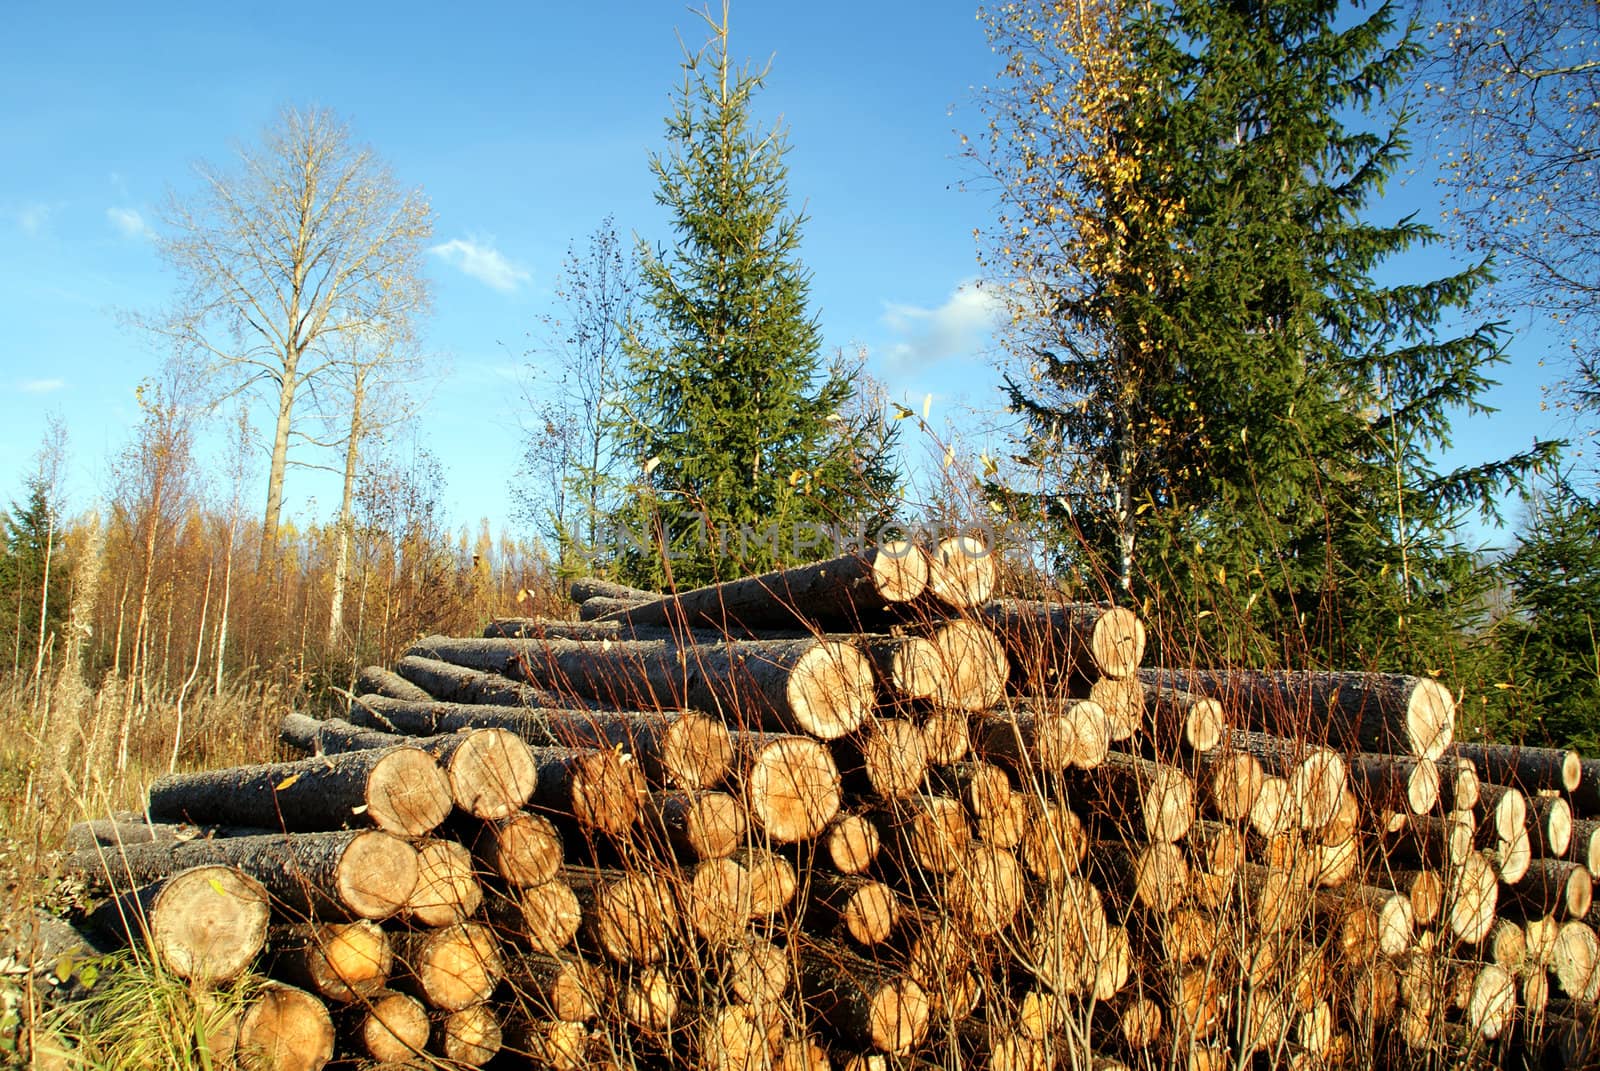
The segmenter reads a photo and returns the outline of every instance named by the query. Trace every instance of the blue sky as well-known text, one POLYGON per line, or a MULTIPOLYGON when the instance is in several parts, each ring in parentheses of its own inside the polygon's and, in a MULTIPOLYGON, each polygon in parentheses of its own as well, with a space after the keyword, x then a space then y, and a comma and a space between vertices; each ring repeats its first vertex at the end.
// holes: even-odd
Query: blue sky
MULTIPOLYGON (((445 508, 457 524, 507 520, 522 404, 518 381, 570 241, 585 237, 609 212, 622 230, 656 242, 669 238, 647 166, 679 79, 678 33, 696 45, 705 36, 698 16, 674 0, 579 5, 259 4, 62 5, 12 0, 0 49, 0 393, 0 498, 16 497, 51 411, 63 416, 72 438, 69 508, 84 509, 105 492, 108 458, 123 446, 135 417, 134 388, 162 359, 148 341, 119 324, 119 311, 155 311, 171 299, 175 284, 149 243, 167 193, 193 191, 193 161, 226 162, 235 144, 253 142, 283 104, 332 107, 391 164, 401 182, 423 188, 437 216, 429 268, 436 298, 426 342, 449 373, 426 386, 420 435, 446 468, 445 508)), ((995 67, 969 0, 786 3, 735 0, 731 50, 773 66, 758 107, 789 126, 791 192, 810 217, 802 247, 827 348, 866 346, 874 374, 917 411, 931 393, 935 424, 970 405, 996 406, 984 302, 961 288, 977 274, 973 233, 990 215, 991 198, 957 188, 973 171, 960 157, 956 130, 980 129, 972 92, 995 67)), ((1555 377, 1536 363, 1542 339, 1519 341, 1494 420, 1460 424, 1455 460, 1486 459, 1558 429, 1540 409, 1540 387, 1555 377)), ((290 472, 288 510, 302 519, 327 519, 338 488, 312 472, 290 472)), ((1392 210, 1437 215, 1437 195, 1424 177, 1393 195, 1392 210)))

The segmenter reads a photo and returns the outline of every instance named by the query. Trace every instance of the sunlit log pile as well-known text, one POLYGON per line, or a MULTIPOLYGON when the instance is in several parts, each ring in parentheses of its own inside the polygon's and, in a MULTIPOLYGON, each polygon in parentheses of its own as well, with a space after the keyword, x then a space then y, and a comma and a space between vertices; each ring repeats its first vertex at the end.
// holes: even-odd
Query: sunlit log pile
POLYGON ((150 787, 148 819, 77 826, 73 868, 118 893, 114 917, 142 922, 164 963, 203 988, 252 971, 273 979, 212 1041, 275 1068, 317 1068, 334 1056, 478 1066, 859 1069, 920 1065, 1012 1069, 1388 1065, 1424 1053, 1506 1064, 1548 1051, 1568 1066, 1587 1062, 1600 979, 1590 873, 1600 861, 1600 764, 1566 752, 1456 743, 1452 693, 1433 679, 1384 674, 1144 668, 1145 626, 1128 609, 993 598, 996 562, 968 539, 923 550, 904 544, 668 597, 594 580, 572 585, 582 620, 498 620, 479 638, 428 637, 394 666, 363 671, 344 720, 284 719, 282 741, 310 757, 271 765, 165 776, 150 787))

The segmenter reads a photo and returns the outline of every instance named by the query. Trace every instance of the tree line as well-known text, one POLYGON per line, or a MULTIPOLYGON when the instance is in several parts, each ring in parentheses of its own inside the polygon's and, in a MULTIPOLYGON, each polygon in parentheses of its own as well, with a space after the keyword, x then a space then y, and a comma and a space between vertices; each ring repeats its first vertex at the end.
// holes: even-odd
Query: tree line
POLYGON ((173 370, 140 398, 144 417, 109 519, 62 522, 42 474, 7 514, 3 582, 13 609, 13 679, 37 678, 52 637, 70 634, 82 585, 69 560, 117 560, 89 597, 95 663, 143 688, 146 673, 181 683, 187 665, 223 666, 221 629, 260 667, 314 635, 329 650, 435 626, 465 627, 544 582, 591 569, 643 587, 688 586, 783 564, 783 544, 731 538, 743 529, 828 524, 881 530, 931 507, 960 524, 1002 516, 1045 583, 1071 597, 1114 598, 1144 612, 1171 658, 1442 672, 1465 686, 1497 732, 1591 742, 1597 681, 1595 495, 1555 437, 1471 467, 1441 467, 1455 419, 1484 410, 1496 367, 1523 345, 1506 318, 1531 307, 1571 328, 1570 375, 1553 397, 1587 428, 1597 394, 1592 347, 1594 204, 1580 177, 1594 150, 1592 3, 1547 4, 1534 13, 1490 0, 1355 9, 1339 0, 1081 0, 1067 5, 1018 2, 980 11, 998 67, 978 98, 986 126, 962 138, 967 160, 997 201, 979 250, 984 281, 1010 312, 1000 336, 1011 453, 952 476, 940 503, 907 505, 903 428, 926 427, 864 375, 864 355, 825 352, 785 164, 789 131, 754 118, 765 71, 735 62, 727 8, 705 14, 706 44, 686 51, 663 148, 647 160, 670 236, 627 241, 609 218, 571 247, 541 343, 515 504, 541 544, 451 541, 412 475, 383 483, 380 443, 412 408, 405 396, 430 298, 418 259, 432 228, 429 206, 328 113, 291 111, 230 170, 202 168, 202 195, 171 206, 161 250, 182 284, 176 313, 140 321, 170 344, 173 370), (188 483, 188 419, 262 390, 272 412, 265 515, 246 523, 240 497, 204 506, 188 483), (1411 250, 1455 248, 1451 234, 1414 217, 1385 218, 1381 193, 1416 156, 1416 129, 1448 139, 1443 193, 1475 262, 1439 277, 1395 280, 1411 250), (281 489, 297 447, 324 450, 344 477, 339 518, 324 530, 284 532, 281 489), (1494 520, 1523 495, 1516 544, 1497 558, 1470 543, 1471 518, 1494 520), (229 621, 240 592, 269 625, 229 621), (441 584, 461 599, 412 598, 441 584))

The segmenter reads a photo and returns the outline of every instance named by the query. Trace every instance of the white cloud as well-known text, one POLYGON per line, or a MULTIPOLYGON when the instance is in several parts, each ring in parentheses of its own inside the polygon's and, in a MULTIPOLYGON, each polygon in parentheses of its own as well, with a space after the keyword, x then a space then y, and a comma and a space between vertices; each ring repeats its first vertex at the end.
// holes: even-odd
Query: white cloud
POLYGON ((126 239, 146 239, 153 236, 153 232, 138 210, 118 207, 107 208, 106 216, 115 229, 126 239))
POLYGON ((37 394, 51 393, 66 388, 66 382, 61 379, 35 379, 21 381, 16 385, 19 392, 27 394, 37 394))
POLYGON ((39 234, 46 226, 53 211, 52 205, 41 203, 31 203, 22 207, 16 214, 16 223, 25 234, 32 236, 39 234))
POLYGON ((484 241, 474 238, 461 239, 457 238, 433 247, 429 251, 467 275, 500 292, 512 292, 531 279, 530 273, 493 248, 492 240, 484 241))
POLYGON ((971 282, 959 284, 941 306, 930 308, 886 302, 883 323, 900 338, 887 347, 886 356, 891 365, 902 367, 931 364, 955 357, 975 355, 987 345, 1001 313, 1001 301, 994 292, 971 282))

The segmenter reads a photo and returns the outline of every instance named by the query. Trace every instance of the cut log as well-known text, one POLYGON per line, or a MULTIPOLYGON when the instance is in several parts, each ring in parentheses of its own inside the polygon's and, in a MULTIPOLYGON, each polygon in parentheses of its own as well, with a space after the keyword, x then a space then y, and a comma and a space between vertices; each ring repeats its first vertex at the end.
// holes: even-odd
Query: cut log
POLYGON ((684 870, 682 879, 681 913, 688 929, 713 948, 732 940, 744 931, 750 917, 751 884, 749 872, 733 858, 721 857, 700 862, 684 870))
POLYGON ((1479 838, 1486 836, 1509 840, 1527 829, 1528 813, 1526 798, 1522 792, 1514 787, 1483 782, 1480 789, 1479 803, 1476 812, 1479 816, 1479 838))
POLYGON ((547 687, 637 709, 695 709, 718 714, 728 725, 796 733, 832 740, 855 730, 876 701, 871 659, 847 642, 812 638, 679 646, 669 641, 623 640, 605 644, 558 640, 474 640, 431 637, 414 646, 413 652, 516 676, 547 687))
POLYGON ((433 1045, 436 1052, 451 1064, 460 1067, 479 1067, 487 1063, 497 1055, 503 1046, 503 1034, 499 1017, 490 1004, 484 1004, 433 1017, 433 1045))
POLYGON ((270 913, 269 894, 259 882, 234 866, 202 864, 164 876, 117 898, 94 913, 94 922, 134 945, 148 947, 169 971, 202 987, 224 983, 241 976, 265 944, 270 913))
POLYGON ((520 812, 507 818, 485 824, 473 844, 474 855, 483 867, 511 886, 522 887, 542 884, 555 876, 563 860, 563 841, 555 825, 547 818, 527 812, 520 812))
POLYGON ((1583 864, 1592 874, 1600 871, 1600 819, 1576 819, 1572 825, 1568 856, 1572 860, 1583 864))
POLYGON ((1580 786, 1584 772, 1583 763, 1578 753, 1573 750, 1459 741, 1455 750, 1457 755, 1473 762, 1481 779, 1491 783, 1512 785, 1530 796, 1546 790, 1573 794, 1580 786))
POLYGON ((525 1014, 532 1017, 572 1022, 586 1022, 599 1015, 611 992, 610 977, 594 964, 573 953, 534 953, 516 957, 507 978, 525 1014))
POLYGON ((1158 676, 1161 684, 1214 697, 1258 729, 1298 736, 1308 727, 1316 727, 1317 742, 1338 748, 1415 755, 1438 760, 1454 741, 1455 700, 1447 688, 1432 679, 1395 674, 1319 671, 1167 670, 1158 676))
POLYGON ((661 598, 660 593, 623 584, 619 582, 597 577, 577 577, 571 581, 568 589, 571 602, 581 604, 592 598, 601 597, 613 598, 633 602, 644 602, 661 598))
POLYGON ((1265 774, 1256 756, 1222 747, 1202 754, 1199 758, 1198 767, 1205 789, 1204 796, 1210 810, 1224 820, 1238 822, 1248 819, 1260 794, 1265 774))
POLYGON ((977 713, 989 710, 1004 697, 1010 669, 1004 647, 991 629, 975 621, 951 620, 940 624, 928 634, 937 670, 935 691, 931 697, 933 703, 942 708, 977 713))
POLYGON ((169 823, 151 822, 140 812, 116 812, 107 817, 75 823, 69 828, 61 846, 70 853, 99 848, 117 849, 122 846, 155 843, 172 843, 190 840, 202 836, 220 836, 257 834, 271 831, 255 830, 240 834, 211 827, 204 828, 188 823, 169 823))
POLYGON ((1250 754, 1258 760, 1264 775, 1282 777, 1286 782, 1293 821, 1302 829, 1319 828, 1327 824, 1338 810, 1347 782, 1347 768, 1343 758, 1332 750, 1297 740, 1284 739, 1261 733, 1232 730, 1223 746, 1235 754, 1250 754))
POLYGON ((908 719, 889 717, 873 717, 854 734, 833 742, 832 752, 847 791, 888 800, 902 798, 918 791, 929 768, 920 729, 908 719))
POLYGON ((433 698, 427 691, 396 673, 380 666, 373 665, 363 668, 356 679, 356 695, 369 693, 409 701, 429 701, 433 698))
POLYGON ((1011 782, 1002 768, 982 760, 974 759, 942 767, 931 768, 928 772, 928 784, 939 794, 960 799, 974 820, 1008 806, 1012 789, 1011 782))
POLYGON ((748 846, 736 851, 730 858, 747 872, 750 895, 750 916, 755 919, 768 919, 786 909, 794 899, 799 887, 799 878, 793 865, 786 857, 768 849, 756 846, 748 846))
POLYGON ((899 802, 883 815, 883 824, 888 836, 887 850, 899 860, 901 873, 911 881, 919 871, 934 874, 949 874, 959 865, 971 839, 971 830, 960 802, 948 797, 921 794, 899 802))
POLYGON ((318 1071, 331 1060, 334 1050, 334 1028, 326 1006, 314 996, 294 987, 268 981, 249 1001, 240 1015, 234 1053, 241 1066, 279 1071, 318 1071))
POLYGON ((1220 701, 1190 692, 1164 688, 1159 681, 1139 676, 1138 680, 1143 693, 1143 706, 1145 717, 1158 753, 1169 756, 1178 754, 1181 748, 1201 754, 1211 751, 1225 741, 1229 726, 1225 711, 1220 701))
POLYGON ((923 745, 929 764, 934 766, 947 765, 960 761, 969 755, 971 741, 969 717, 965 711, 934 710, 926 713, 920 723, 923 745))
POLYGON ((803 996, 821 1020, 849 1046, 894 1054, 908 1052, 926 1036, 930 1023, 930 1008, 926 993, 916 982, 899 973, 836 948, 821 948, 802 953, 800 973, 803 996))
POLYGON ((714 973, 720 987, 738 1001, 758 1006, 768 1006, 782 999, 794 980, 794 967, 788 951, 763 937, 750 933, 713 953, 714 973))
POLYGON ((1497 838, 1492 836, 1484 838, 1489 846, 1484 848, 1482 854, 1495 867, 1499 882, 1508 885, 1513 885, 1521 881, 1526 874, 1533 861, 1531 842, 1528 832, 1525 828, 1518 830, 1511 838, 1497 838))
POLYGON ((293 713, 285 715, 279 731, 282 742, 310 754, 337 754, 412 744, 431 754, 446 774, 454 804, 466 813, 485 819, 501 818, 516 811, 528 801, 536 786, 537 771, 525 743, 512 732, 499 728, 480 728, 414 740, 404 735, 363 728, 341 719, 321 721, 293 713))
POLYGON ((837 933, 867 947, 880 944, 887 940, 901 914, 900 901, 894 890, 885 883, 862 876, 834 875, 822 870, 814 870, 811 875, 807 918, 808 932, 815 934, 837 933))
POLYGON ((396 935, 396 959, 403 966, 404 979, 397 981, 397 987, 413 992, 432 1007, 447 1011, 456 1011, 488 1000, 505 973, 505 962, 491 928, 475 922, 459 922, 435 929, 405 932, 396 935))
POLYGON ((1481 853, 1469 852, 1447 876, 1448 887, 1446 917, 1450 932, 1463 944, 1474 944, 1482 940, 1493 926, 1499 891, 1499 885, 1492 865, 1481 853))
POLYGON ((1131 677, 1143 660, 1146 635, 1142 623, 1132 611, 1122 608, 1076 603, 1061 604, 1004 599, 987 603, 982 611, 1007 648, 1017 677, 1029 691, 1050 695, 1062 695, 1071 676, 1092 678, 1096 676, 1131 677))
POLYGON ((927 594, 936 603, 952 610, 961 611, 982 605, 990 598, 998 579, 997 557, 993 550, 981 539, 968 535, 954 535, 943 538, 928 553, 929 562, 927 594))
POLYGON ((425 691, 434 700, 456 703, 501 705, 517 708, 583 708, 593 704, 571 693, 535 687, 521 680, 511 679, 497 672, 484 672, 429 656, 409 653, 398 661, 396 667, 399 674, 425 691))
POLYGON ((417 883, 401 914, 402 918, 417 925, 437 927, 464 920, 477 913, 483 902, 482 889, 475 877, 472 857, 468 848, 452 840, 429 838, 417 843, 419 869, 417 883))
POLYGON ((928 584, 930 564, 927 555, 909 543, 891 542, 854 554, 672 594, 636 604, 611 616, 627 623, 725 629, 731 626, 786 628, 820 622, 858 626, 919 597, 928 584))
POLYGON ((663 876, 646 871, 619 871, 567 867, 561 876, 580 904, 586 942, 610 961, 627 964, 651 964, 664 959, 681 929, 673 884, 663 876))
POLYGON ((1381 852, 1393 866, 1404 869, 1427 868, 1445 872, 1462 863, 1474 848, 1474 824, 1462 817, 1442 817, 1428 815, 1410 817, 1392 829, 1383 831, 1379 843, 1381 852))
MULTIPOLYGON (((595 596, 584 601, 578 608, 580 622, 587 624, 595 624, 616 625, 620 623, 615 619, 640 604, 633 600, 602 596, 595 596)), ((547 629, 539 635, 550 635, 547 629)))
POLYGON ((1082 878, 1069 876, 1050 886, 1036 899, 1025 906, 1018 932, 1022 940, 1016 955, 1020 964, 1042 984, 1062 994, 1085 993, 1093 982, 1095 950, 1105 947, 1109 926, 1102 896, 1096 886, 1082 878))
POLYGON ((1404 811, 1411 814, 1427 814, 1438 804, 1440 793, 1440 775, 1438 767, 1432 760, 1416 757, 1363 754, 1352 757, 1348 765, 1349 782, 1361 806, 1370 811, 1404 811))
POLYGON ((1017 850, 1026 832, 1029 816, 1031 794, 1009 789, 1002 805, 974 818, 973 823, 975 834, 979 840, 991 846, 1017 850))
POLYGON ((1103 879, 1103 886, 1114 895, 1121 894, 1124 903, 1133 903, 1147 911, 1164 914, 1173 910, 1188 892, 1189 866, 1181 848, 1169 842, 1135 846, 1115 842, 1097 844, 1091 853, 1096 868, 1103 879))
POLYGON ((433 702, 422 704, 363 697, 351 713, 355 722, 420 736, 459 731, 475 727, 498 727, 514 733, 533 746, 620 749, 633 756, 651 783, 692 789, 711 787, 724 777, 733 753, 726 727, 707 715, 689 711, 634 712, 545 709, 433 702))
POLYGON ((1027 795, 1029 814, 1020 845, 1020 856, 1028 872, 1048 884, 1055 884, 1079 871, 1087 854, 1090 839, 1081 819, 1066 804, 1034 795, 1027 795))
POLYGON ((1550 966, 1563 993, 1577 1001, 1592 1003, 1600 993, 1600 948, 1594 929, 1584 922, 1570 921, 1560 926, 1550 950, 1550 966))
POLYGON ((1024 786, 1072 768, 1093 769, 1106 759, 1111 738, 1111 725, 1103 709, 1091 700, 1065 700, 1060 702, 1037 700, 1032 708, 1009 714, 994 714, 980 722, 974 746, 981 757, 1010 769, 1024 786))
POLYGON ((490 901, 490 914, 500 935, 517 945, 530 947, 535 950, 553 953, 571 944, 578 933, 583 918, 582 907, 572 888, 564 880, 552 879, 542 884, 513 890, 509 899, 495 898, 490 901))
POLYGON ((826 862, 839 873, 848 875, 863 874, 877 857, 882 844, 882 837, 877 823, 871 816, 857 813, 843 813, 836 816, 824 829, 819 838, 826 862))
POLYGON ((673 1063, 697 1071, 758 1071, 771 1067, 780 1036, 764 1012, 746 1005, 711 1003, 697 1008, 690 1022, 685 1024, 680 1036, 684 1051, 674 1054, 673 1063))
POLYGON ((630 971, 618 980, 617 991, 618 1010, 628 1025, 653 1037, 666 1034, 673 1026, 678 1017, 681 1001, 669 971, 657 966, 649 966, 630 971))
POLYGON ((375 992, 350 1009, 350 1016, 355 1021, 350 1030, 367 1056, 381 1063, 413 1065, 425 1051, 431 1032, 431 1026, 426 1007, 413 996, 392 990, 375 992))
POLYGON ((356 1002, 385 988, 395 965, 390 936, 373 921, 364 919, 348 923, 310 923, 287 926, 274 931, 272 972, 281 979, 326 999, 344 1003, 356 1002))
POLYGON ((1415 929, 1413 908, 1409 898, 1403 893, 1373 885, 1347 885, 1340 889, 1319 891, 1314 900, 1317 913, 1332 924, 1339 935, 1339 945, 1347 963, 1358 964, 1370 961, 1375 955, 1398 957, 1410 949, 1415 929))
POLYGON ((723 858, 732 854, 744 841, 748 823, 744 807, 738 799, 726 792, 714 791, 661 790, 651 794, 646 805, 648 827, 661 837, 672 854, 681 860, 704 860, 723 858))
POLYGON ((1194 784, 1190 777, 1176 767, 1120 752, 1110 752, 1103 763, 1091 770, 1073 776, 1071 783, 1083 810, 1092 817, 1110 818, 1115 822, 1125 822, 1137 815, 1144 838, 1152 842, 1176 842, 1184 837, 1195 818, 1194 784))
POLYGON ((531 801, 531 808, 558 820, 571 819, 581 828, 619 837, 627 833, 638 819, 648 794, 647 782, 636 764, 627 761, 627 756, 616 751, 583 748, 535 747, 529 749, 538 770, 538 786, 531 801))
POLYGON ((556 1020, 538 1020, 513 1012, 502 1025, 507 1052, 516 1055, 533 1067, 550 1069, 554 1071, 586 1071, 600 1066, 596 1043, 585 1024, 556 1020))
POLYGON ((1100 705, 1109 721, 1111 742, 1122 742, 1143 734, 1145 725, 1144 688, 1138 680, 1131 678, 1102 677, 1092 683, 1087 698, 1100 705))
POLYGON ((1439 807, 1445 814, 1455 810, 1472 811, 1478 806, 1481 790, 1481 783, 1475 764, 1468 760, 1454 755, 1435 762, 1440 774, 1439 807))
POLYGON ((1265 775, 1249 814, 1251 826, 1262 838, 1271 841, 1295 827, 1298 809, 1294 800, 1289 781, 1285 778, 1274 775, 1265 775))
POLYGON ((418 881, 418 860, 416 850, 405 841, 376 829, 288 835, 274 834, 168 844, 128 845, 114 855, 83 851, 67 858, 66 868, 103 887, 124 888, 144 884, 193 866, 217 864, 234 867, 261 883, 280 910, 296 915, 316 914, 325 917, 387 918, 402 908, 418 881))
POLYGON ((801 736, 741 731, 731 734, 735 752, 734 773, 751 823, 773 842, 785 843, 807 840, 819 834, 838 813, 842 796, 839 770, 828 748, 814 739, 801 736))
POLYGON ((945 884, 941 899, 943 908, 963 931, 979 938, 991 936, 1009 926, 1021 906, 1024 890, 1023 868, 1012 853, 1001 847, 976 842, 970 844, 945 884))
POLYGON ((1559 796, 1545 795, 1528 798, 1529 829, 1534 855, 1557 858, 1566 857, 1571 843, 1573 823, 1571 808, 1567 801, 1559 796))
POLYGON ((321 831, 372 825, 400 836, 425 836, 449 815, 452 803, 448 781, 435 760, 420 748, 405 746, 286 762, 162 776, 149 789, 149 809, 152 817, 292 831, 321 831))
POLYGON ((1420 928, 1431 928, 1440 917, 1447 893, 1446 883, 1439 871, 1423 869, 1395 871, 1385 876, 1390 880, 1378 880, 1385 875, 1377 874, 1373 876, 1374 883, 1388 886, 1391 882, 1394 889, 1407 897, 1411 904, 1414 922, 1420 928))
POLYGON ((1551 915, 1582 919, 1588 915, 1593 899, 1593 887, 1590 872, 1580 864, 1564 860, 1541 858, 1532 861, 1526 873, 1516 883, 1503 886, 1500 891, 1500 901, 1513 917, 1540 918, 1551 915))

